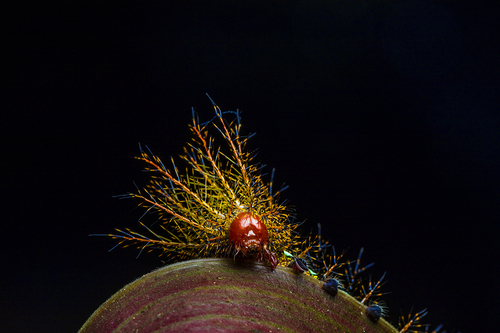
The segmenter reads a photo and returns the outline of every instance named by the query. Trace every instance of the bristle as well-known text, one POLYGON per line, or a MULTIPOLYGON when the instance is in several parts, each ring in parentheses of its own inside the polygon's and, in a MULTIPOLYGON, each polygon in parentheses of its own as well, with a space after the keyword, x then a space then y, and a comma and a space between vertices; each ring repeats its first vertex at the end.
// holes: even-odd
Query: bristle
POLYGON ((419 320, 427 314, 427 309, 425 309, 416 313, 412 316, 411 311, 406 318, 405 316, 400 316, 399 329, 399 333, 411 332, 412 333, 418 333, 425 332, 420 330, 422 327, 426 332, 430 325, 426 324, 421 324, 419 320))

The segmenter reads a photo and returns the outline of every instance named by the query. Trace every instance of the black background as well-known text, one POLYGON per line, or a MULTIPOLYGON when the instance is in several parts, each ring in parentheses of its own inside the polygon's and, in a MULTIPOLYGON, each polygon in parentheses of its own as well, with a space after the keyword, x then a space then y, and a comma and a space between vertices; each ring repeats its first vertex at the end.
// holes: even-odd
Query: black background
POLYGON ((201 2, 124 2, 18 5, 3 11, 9 17, 2 20, 2 94, 2 151, 4 260, 2 278, 2 332, 75 332, 99 305, 125 284, 163 264, 155 255, 136 256, 138 251, 117 249, 107 252, 115 243, 107 238, 87 237, 91 233, 109 233, 116 227, 137 227, 140 213, 133 202, 111 198, 135 189, 132 181, 144 182, 140 163, 128 157, 138 155, 138 142, 146 144, 163 159, 178 155, 189 138, 190 107, 195 107, 203 120, 214 116, 206 92, 225 110, 242 110, 244 132, 257 132, 250 146, 259 149, 258 158, 276 171, 276 182, 291 185, 284 195, 296 207, 298 220, 305 220, 306 231, 321 222, 324 236, 352 259, 365 246, 364 263, 377 262, 371 273, 377 277, 387 270, 386 298, 393 324, 401 313, 429 308, 429 315, 422 320, 434 327, 443 322, 448 332, 492 332, 497 294, 499 212, 500 44, 498 8, 473 1, 303 1, 201 2))

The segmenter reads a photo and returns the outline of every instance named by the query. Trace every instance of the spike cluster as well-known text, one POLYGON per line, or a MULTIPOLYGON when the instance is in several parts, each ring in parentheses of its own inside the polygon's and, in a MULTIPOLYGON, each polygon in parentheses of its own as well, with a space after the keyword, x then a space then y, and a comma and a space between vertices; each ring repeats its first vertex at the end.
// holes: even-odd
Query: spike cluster
POLYGON ((180 157, 185 166, 185 171, 181 170, 171 157, 171 166, 167 168, 160 159, 148 149, 141 149, 141 156, 136 158, 146 163, 145 171, 151 173, 151 180, 149 184, 133 193, 126 194, 120 197, 140 199, 140 205, 147 210, 139 222, 147 230, 147 235, 128 229, 123 230, 117 229, 118 234, 106 234, 125 246, 133 244, 142 250, 160 249, 167 258, 173 260, 212 257, 224 257, 234 253, 229 237, 229 230, 232 222, 239 213, 248 212, 260 216, 269 234, 269 250, 282 255, 283 251, 298 240, 298 235, 295 231, 297 224, 293 222, 293 211, 278 199, 282 190, 273 192, 272 176, 270 184, 263 180, 262 165, 253 162, 254 155, 245 149, 249 136, 242 136, 240 132, 241 126, 239 112, 222 112, 218 106, 214 104, 216 116, 212 121, 202 124, 193 110, 193 122, 190 127, 193 137, 180 157), (154 231, 141 221, 146 214, 156 212, 159 222, 160 231, 154 231), (223 138, 224 146, 217 145, 211 132, 217 132, 223 138), (225 118, 231 113, 236 118, 229 123, 225 118))
MULTIPOLYGON (((266 259, 274 269, 277 264, 292 267, 298 273, 305 273, 325 282, 324 289, 335 295, 339 288, 357 299, 366 307, 366 315, 374 322, 388 313, 385 304, 377 299, 386 293, 380 291, 386 272, 375 283, 369 276, 368 283, 361 275, 375 263, 361 266, 362 247, 356 261, 344 260, 345 251, 337 255, 333 246, 321 238, 321 225, 318 224, 318 233, 303 237, 298 234, 293 210, 278 198, 286 186, 275 192, 273 186, 274 169, 268 182, 264 181, 263 165, 254 162, 255 152, 246 151, 247 140, 254 134, 245 136, 241 134, 240 114, 238 110, 223 112, 212 100, 216 116, 209 122, 201 123, 193 109, 193 123, 189 126, 193 136, 177 162, 172 158, 168 167, 146 147, 137 158, 146 164, 145 171, 151 174, 149 183, 136 191, 118 197, 139 199, 139 206, 146 209, 139 221, 146 231, 141 233, 127 229, 117 229, 115 234, 94 234, 101 236, 109 236, 117 240, 119 245, 127 246, 134 245, 141 251, 160 250, 160 254, 173 261, 198 258, 241 256, 252 256, 260 261, 266 259), (158 223, 148 226, 142 220, 149 213, 156 214, 158 223), (217 143, 216 136, 222 137, 222 146, 217 143), (253 221, 255 228, 246 221, 253 221)), ((401 317, 400 332, 419 332, 414 329, 427 328, 429 327, 418 322, 428 312, 424 310, 406 318, 401 317)), ((435 332, 441 330, 439 325, 435 332)))

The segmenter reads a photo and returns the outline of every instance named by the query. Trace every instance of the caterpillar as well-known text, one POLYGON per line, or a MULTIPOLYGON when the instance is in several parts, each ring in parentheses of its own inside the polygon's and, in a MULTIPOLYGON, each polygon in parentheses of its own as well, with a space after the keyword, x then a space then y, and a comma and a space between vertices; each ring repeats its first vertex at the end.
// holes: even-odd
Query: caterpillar
MULTIPOLYGON (((254 134, 242 135, 240 111, 224 111, 207 95, 214 106, 215 116, 209 121, 201 123, 197 114, 192 108, 192 122, 189 126, 192 136, 179 160, 171 158, 168 166, 147 147, 140 146, 140 156, 135 157, 146 165, 144 170, 151 175, 148 183, 135 191, 116 197, 137 199, 145 211, 139 221, 145 232, 140 233, 129 229, 115 229, 117 233, 101 234, 92 234, 92 236, 107 236, 119 241, 115 246, 137 246, 139 254, 156 250, 169 261, 175 261, 200 258, 244 257, 267 263, 273 271, 278 265, 292 267, 297 274, 307 274, 324 282, 323 288, 334 296, 341 290, 353 296, 366 307, 366 314, 374 323, 387 314, 386 306, 377 299, 386 293, 380 292, 386 273, 375 283, 370 278, 366 284, 361 275, 375 263, 361 266, 362 247, 355 261, 344 260, 344 251, 338 256, 333 246, 322 239, 320 223, 316 234, 311 233, 306 237, 300 235, 294 209, 280 198, 286 186, 276 190, 274 184, 274 168, 271 173, 269 181, 265 180, 264 166, 255 160, 256 151, 247 151, 247 142, 254 134), (141 219, 150 212, 156 214, 158 221, 148 227, 141 219)), ((427 329, 428 325, 419 324, 419 319, 428 313, 424 310, 411 317, 401 319, 400 332, 407 332, 411 329, 423 327, 427 329)), ((436 333, 443 326, 438 326, 436 333)))

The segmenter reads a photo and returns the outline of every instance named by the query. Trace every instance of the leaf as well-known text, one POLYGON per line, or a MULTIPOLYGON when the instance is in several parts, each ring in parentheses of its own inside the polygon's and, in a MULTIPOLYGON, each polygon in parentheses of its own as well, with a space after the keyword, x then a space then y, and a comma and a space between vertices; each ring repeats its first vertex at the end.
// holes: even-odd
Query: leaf
POLYGON ((366 307, 341 290, 335 297, 323 290, 321 282, 307 275, 294 273, 290 268, 279 266, 273 271, 266 265, 251 261, 214 258, 185 261, 166 266, 147 274, 126 286, 101 305, 81 328, 80 332, 192 332, 196 331, 217 332, 390 332, 397 331, 382 318, 376 323, 369 320, 365 313, 366 307))

